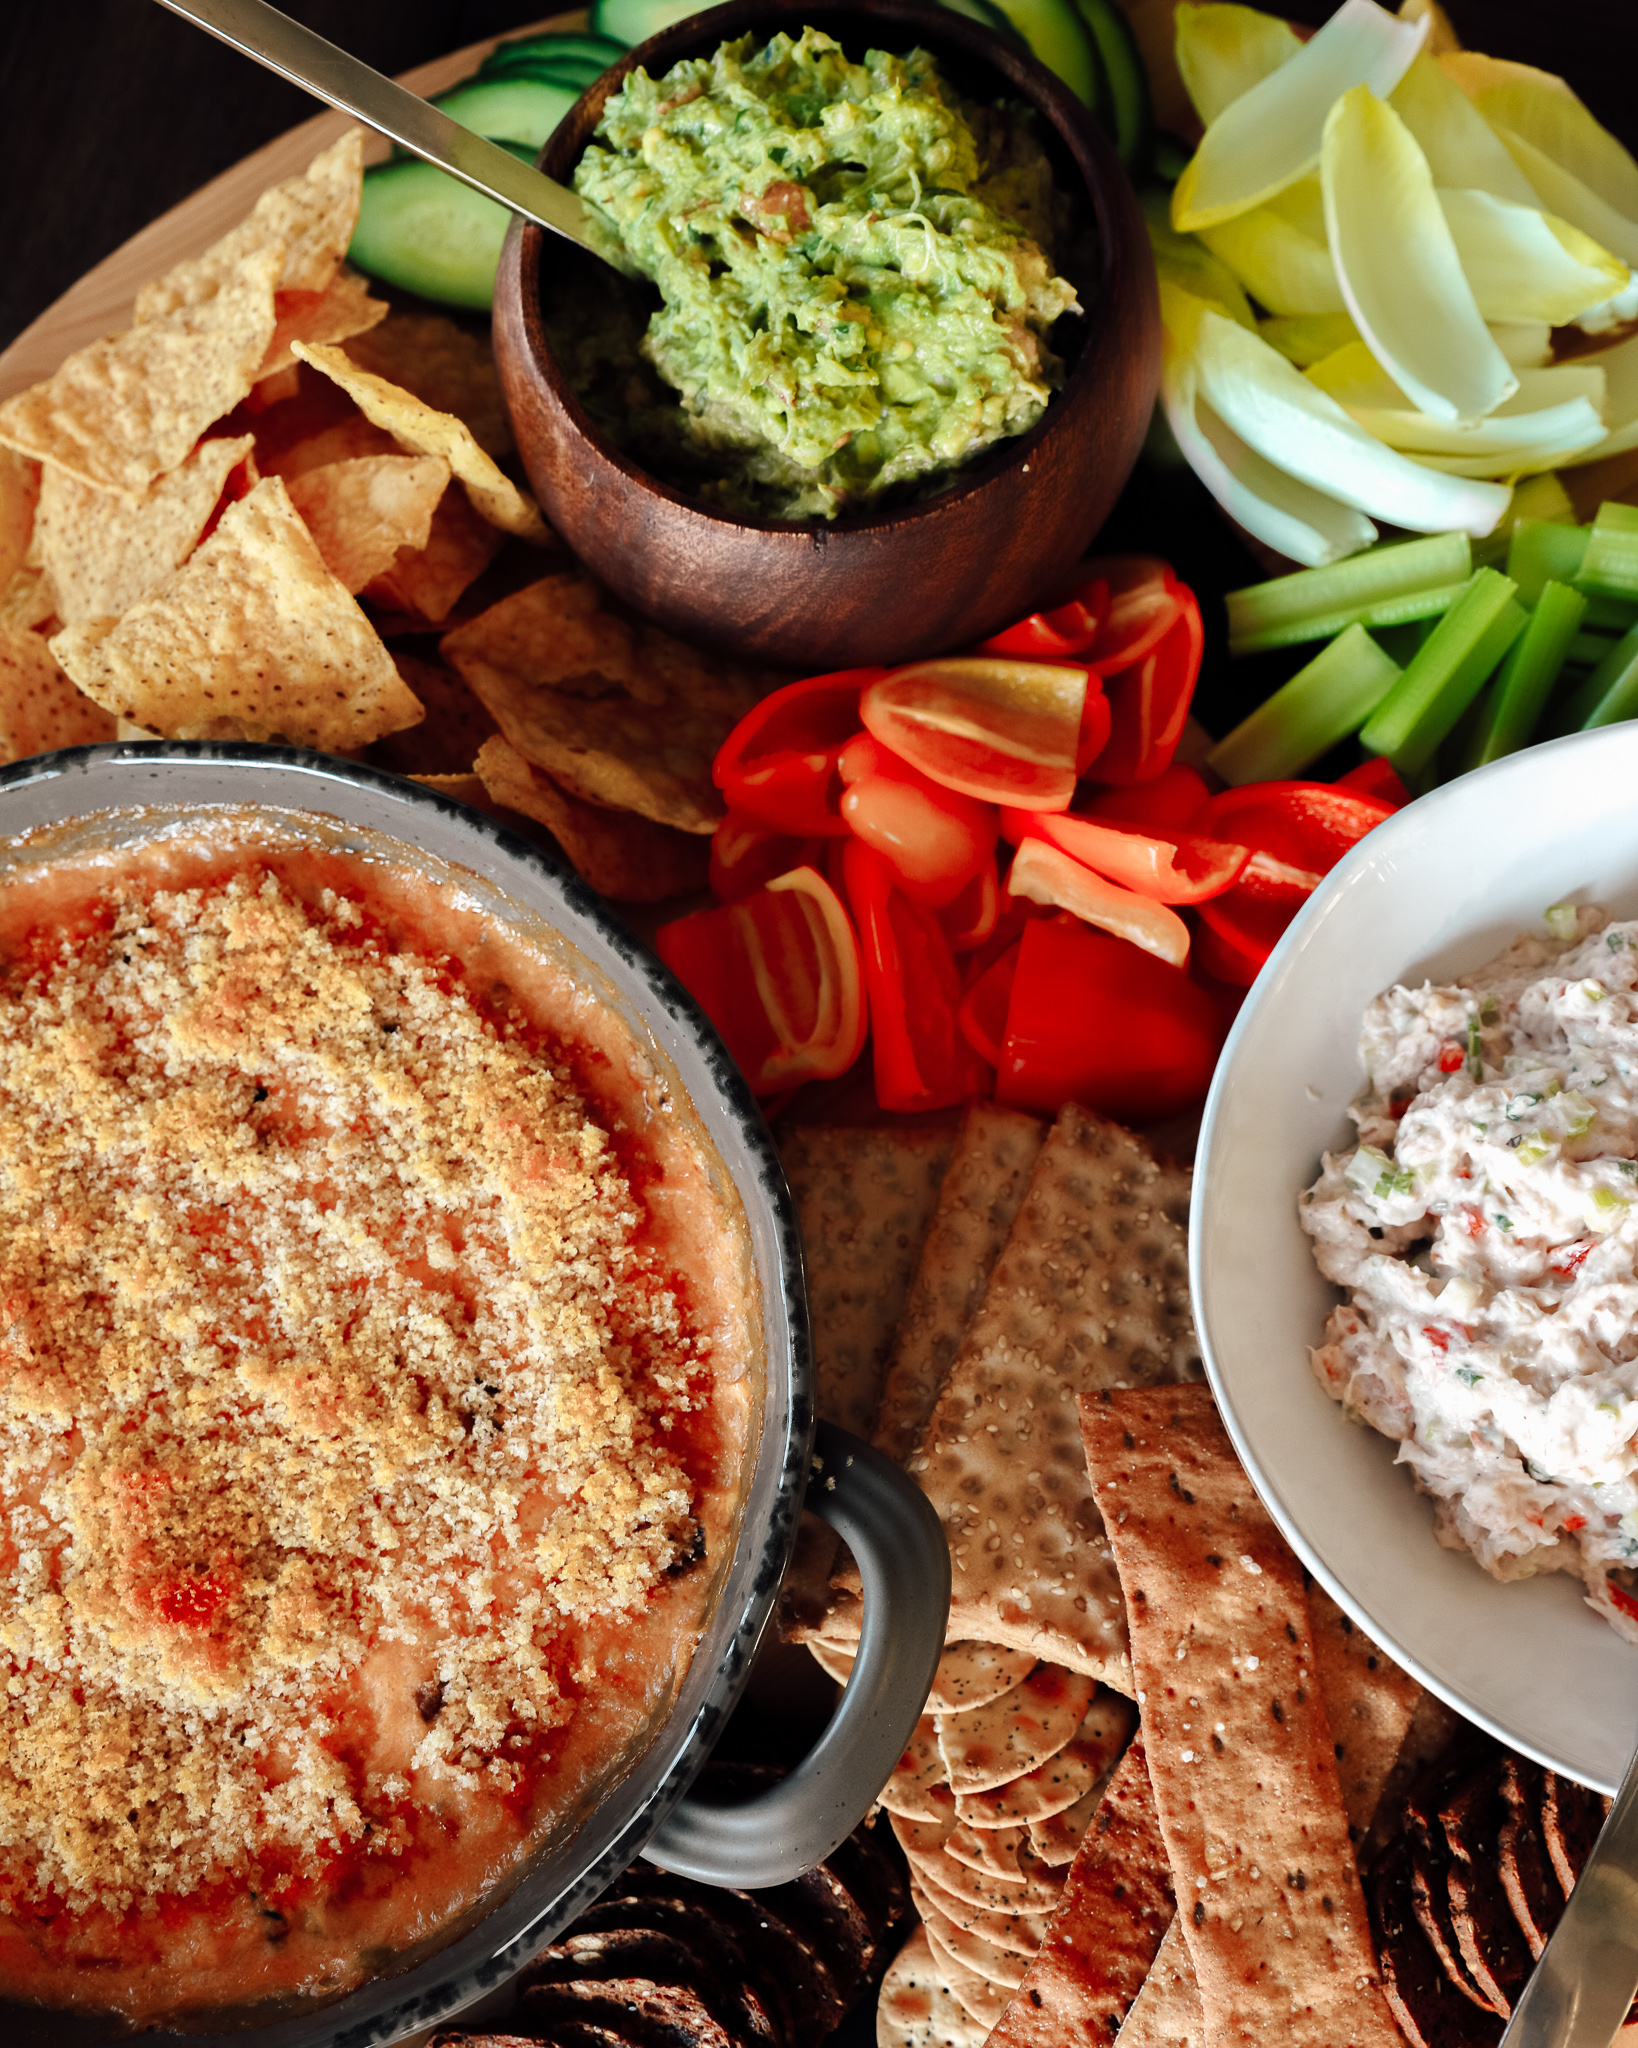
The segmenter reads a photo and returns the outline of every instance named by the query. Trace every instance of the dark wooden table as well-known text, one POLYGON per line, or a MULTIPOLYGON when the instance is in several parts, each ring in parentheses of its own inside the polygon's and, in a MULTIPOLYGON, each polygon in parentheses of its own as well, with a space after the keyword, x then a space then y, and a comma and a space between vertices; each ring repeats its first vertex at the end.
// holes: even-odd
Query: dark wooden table
MULTIPOLYGON (((85 270, 211 177, 314 110, 312 101, 147 0, 2 0, 0 28, 0 347, 11 340, 85 270)), ((1638 0, 1447 0, 1457 30, 1472 46, 1565 72, 1607 124, 1638 148, 1638 0)), ((394 72, 551 12, 551 0, 287 0, 288 11, 382 70, 394 72)), ((1283 0, 1289 16, 1318 23, 1331 11, 1332 0, 1283 0)))

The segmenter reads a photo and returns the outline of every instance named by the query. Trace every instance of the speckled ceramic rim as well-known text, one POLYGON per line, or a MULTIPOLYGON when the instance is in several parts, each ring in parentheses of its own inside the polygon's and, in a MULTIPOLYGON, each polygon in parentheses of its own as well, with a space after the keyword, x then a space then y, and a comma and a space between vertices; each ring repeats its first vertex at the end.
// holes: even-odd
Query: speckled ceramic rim
MULTIPOLYGON (((465 1934, 410 1970, 371 1982, 324 2007, 223 2034, 148 2033, 155 2048, 222 2038, 265 2048, 374 2048, 435 2025, 496 1989, 628 1865, 687 1789, 733 1710, 788 1564, 806 1482, 813 1429, 811 1350, 799 1230, 783 1171, 762 1114, 708 1021, 673 977, 613 919, 576 876, 498 824, 415 783, 298 749, 180 742, 102 746, 37 757, 0 770, 0 835, 7 839, 97 814, 145 808, 190 813, 217 806, 308 816, 391 839, 476 897, 545 921, 580 953, 639 1042, 677 1076, 743 1203, 760 1285, 767 1377, 761 1433, 736 1552, 723 1580, 719 1602, 667 1721, 642 1759, 594 1811, 568 1847, 544 1853, 513 1890, 465 1934)), ((29 2034, 58 2048, 110 2037, 109 2030, 50 2014, 36 2028, 1 2006, 7 2037, 22 2047, 29 2034)))

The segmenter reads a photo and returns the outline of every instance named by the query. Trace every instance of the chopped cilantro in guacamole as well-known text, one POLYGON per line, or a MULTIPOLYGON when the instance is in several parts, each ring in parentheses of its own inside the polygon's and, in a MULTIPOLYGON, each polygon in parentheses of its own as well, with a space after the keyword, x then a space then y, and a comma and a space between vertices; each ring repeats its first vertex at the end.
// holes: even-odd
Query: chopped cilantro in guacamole
POLYGON ((574 177, 575 189, 613 222, 628 253, 662 296, 639 352, 677 396, 664 405, 612 332, 577 353, 583 366, 599 357, 606 404, 591 409, 601 425, 618 416, 656 468, 682 469, 689 488, 737 513, 776 519, 826 518, 945 472, 1037 421, 1062 373, 1044 339, 1060 315, 1080 311, 1074 288, 1055 273, 1040 244, 1052 236, 1056 200, 1045 155, 1019 119, 959 102, 921 50, 902 58, 874 51, 855 65, 830 37, 811 29, 755 47, 749 37, 675 66, 658 82, 637 69, 611 101, 574 177))

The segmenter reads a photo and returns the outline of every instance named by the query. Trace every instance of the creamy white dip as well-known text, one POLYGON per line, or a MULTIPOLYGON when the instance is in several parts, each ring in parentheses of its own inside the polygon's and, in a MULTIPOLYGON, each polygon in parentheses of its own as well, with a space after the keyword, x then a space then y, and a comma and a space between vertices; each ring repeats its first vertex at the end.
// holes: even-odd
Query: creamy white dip
POLYGON ((1612 923, 1601 909, 1549 912, 1556 938, 1521 937, 1496 959, 1448 986, 1394 987, 1368 1005, 1360 1038, 1367 1087, 1351 1108, 1360 1144, 1333 1156, 1299 1205, 1321 1272, 1346 1292, 1312 1357, 1316 1377, 1347 1414, 1397 1440, 1419 1488, 1435 1499, 1437 1536, 1504 1581, 1562 1569, 1582 1576, 1590 1604, 1626 1638, 1638 1644, 1638 922, 1612 923))

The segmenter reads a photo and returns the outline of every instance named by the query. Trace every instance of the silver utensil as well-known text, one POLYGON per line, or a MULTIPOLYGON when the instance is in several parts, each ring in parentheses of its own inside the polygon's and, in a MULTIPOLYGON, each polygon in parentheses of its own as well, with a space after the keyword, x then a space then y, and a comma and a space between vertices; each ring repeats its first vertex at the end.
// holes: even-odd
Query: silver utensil
POLYGON ((1561 1919, 1514 2010, 1500 2048, 1609 2048, 1638 1990, 1638 1753, 1635 1749, 1612 1808, 1561 1919))
POLYGON ((164 6, 323 101, 351 115, 475 189, 544 228, 573 241, 622 271, 631 271, 615 238, 571 191, 509 153, 504 147, 467 129, 430 104, 262 0, 158 0, 164 6))

